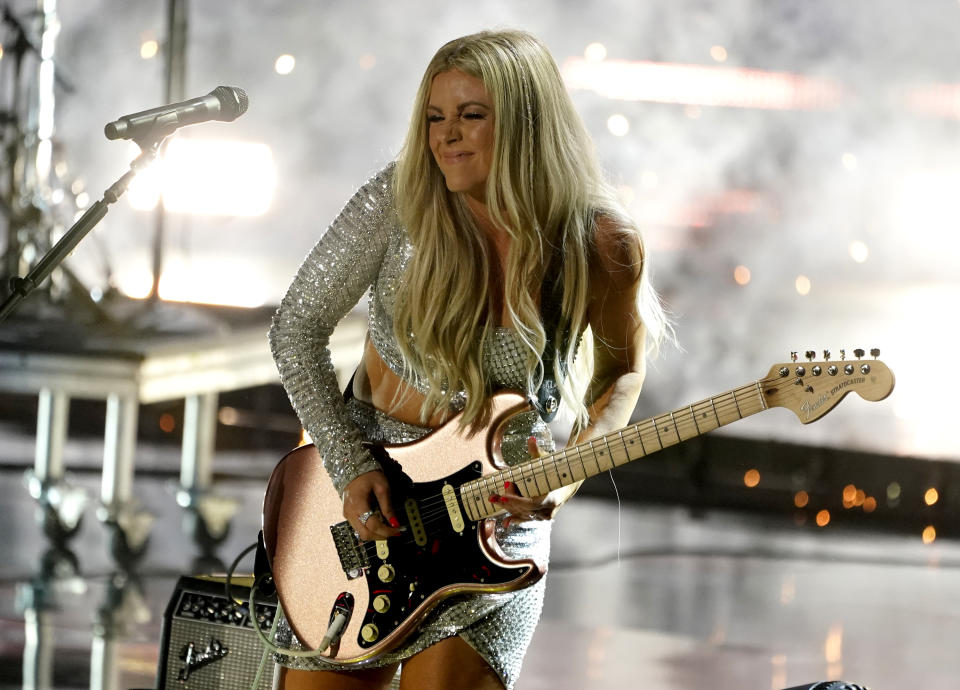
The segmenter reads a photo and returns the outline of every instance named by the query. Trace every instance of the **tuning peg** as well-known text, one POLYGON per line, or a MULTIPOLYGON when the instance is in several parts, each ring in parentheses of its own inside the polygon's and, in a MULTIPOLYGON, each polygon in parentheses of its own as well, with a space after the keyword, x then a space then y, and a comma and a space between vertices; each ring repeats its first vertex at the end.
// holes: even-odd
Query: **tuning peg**
POLYGON ((872 348, 870 351, 871 357, 872 355, 875 359, 878 358, 880 354, 880 350, 877 348, 872 348))
POLYGON ((790 355, 791 359, 792 362, 796 362, 798 358, 798 353, 795 351, 791 351, 790 355))
POLYGON ((809 360, 807 361, 811 361, 814 359, 815 355, 815 351, 811 350, 809 350, 805 352, 805 357, 809 360))
POLYGON ((829 361, 831 354, 830 350, 825 349, 824 351, 823 349, 823 356, 825 361, 829 361))
POLYGON ((846 353, 845 349, 841 349, 840 351, 841 361, 844 361, 846 358, 846 353))
POLYGON ((858 348, 854 350, 854 354, 857 358, 858 360, 862 358, 864 356, 865 352, 862 348, 858 348))

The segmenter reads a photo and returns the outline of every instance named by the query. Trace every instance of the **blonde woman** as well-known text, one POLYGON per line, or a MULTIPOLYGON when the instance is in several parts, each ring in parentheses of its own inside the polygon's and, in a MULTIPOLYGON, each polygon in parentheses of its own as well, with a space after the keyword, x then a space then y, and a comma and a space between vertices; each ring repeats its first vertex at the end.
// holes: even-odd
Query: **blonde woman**
MULTIPOLYGON (((360 189, 306 258, 275 316, 269 339, 286 390, 343 501, 343 515, 362 540, 390 539, 403 527, 384 475, 364 442, 400 443, 420 438, 458 413, 461 427, 481 427, 487 419, 489 395, 500 389, 516 389, 533 397, 550 374, 577 422, 571 440, 582 441, 628 424, 644 380, 644 351, 664 330, 663 313, 647 282, 641 238, 600 173, 588 134, 573 107, 553 58, 542 42, 522 31, 482 32, 450 41, 437 52, 423 76, 406 140, 399 157, 360 189), (332 329, 370 289, 368 338, 350 390, 341 396, 327 346, 332 329), (556 357, 543 359, 547 341, 556 344, 556 357), (549 301, 554 319, 540 314, 549 301)), ((541 611, 545 579, 528 588, 505 594, 474 595, 448 600, 433 611, 408 642, 361 670, 338 670, 323 662, 280 656, 283 688, 387 688, 402 661, 400 688, 512 688, 541 611)), ((504 510, 496 534, 506 555, 547 561, 552 516, 576 489, 570 486, 539 497, 522 497, 510 486, 489 498, 504 510)), ((553 446, 548 427, 536 410, 515 417, 503 437, 503 456, 512 465, 553 446)), ((287 629, 287 644, 297 644, 287 629)))

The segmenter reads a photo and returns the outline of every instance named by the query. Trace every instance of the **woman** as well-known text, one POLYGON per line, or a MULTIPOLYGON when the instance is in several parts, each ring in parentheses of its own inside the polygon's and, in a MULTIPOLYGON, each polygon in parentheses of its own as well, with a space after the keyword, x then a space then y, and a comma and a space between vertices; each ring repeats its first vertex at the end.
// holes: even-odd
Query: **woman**
MULTIPOLYGON (((411 125, 399 158, 362 187, 304 261, 274 320, 270 339, 283 384, 343 500, 343 516, 365 541, 399 535, 400 518, 390 502, 388 483, 363 442, 403 442, 418 439, 457 413, 462 427, 483 425, 491 392, 507 387, 536 394, 545 370, 552 374, 577 424, 572 438, 579 442, 628 424, 644 379, 644 349, 665 329, 662 311, 647 283, 640 236, 600 174, 588 136, 566 92, 557 66, 542 42, 523 32, 503 31, 470 35, 443 45, 428 66, 417 94, 411 125), (332 329, 370 287, 369 331, 360 363, 346 397, 339 392, 327 345, 332 329), (542 362, 548 338, 558 347, 556 359, 542 362), (576 352, 587 350, 592 336, 593 358, 576 352), (541 306, 559 317, 543 319, 541 306)), ((377 660, 379 667, 339 672, 314 661, 281 657, 284 688, 378 688, 387 686, 402 660, 401 688, 512 688, 540 613, 545 580, 514 593, 470 596, 441 604, 403 647, 377 660)), ((489 498, 504 508, 497 535, 507 555, 547 561, 550 519, 577 488, 569 487, 530 499, 509 488, 489 498)), ((514 417, 503 441, 505 459, 513 465, 552 446, 549 429, 535 411, 514 417)))

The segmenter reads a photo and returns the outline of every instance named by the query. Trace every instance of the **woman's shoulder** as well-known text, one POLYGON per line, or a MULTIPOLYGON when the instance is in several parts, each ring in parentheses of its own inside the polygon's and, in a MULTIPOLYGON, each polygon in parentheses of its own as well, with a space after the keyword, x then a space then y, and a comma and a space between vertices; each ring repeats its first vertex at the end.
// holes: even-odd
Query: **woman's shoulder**
POLYGON ((616 214, 607 212, 599 212, 594 215, 593 236, 591 258, 591 271, 595 278, 622 287, 635 284, 640 278, 643 262, 643 243, 639 232, 632 223, 616 214))

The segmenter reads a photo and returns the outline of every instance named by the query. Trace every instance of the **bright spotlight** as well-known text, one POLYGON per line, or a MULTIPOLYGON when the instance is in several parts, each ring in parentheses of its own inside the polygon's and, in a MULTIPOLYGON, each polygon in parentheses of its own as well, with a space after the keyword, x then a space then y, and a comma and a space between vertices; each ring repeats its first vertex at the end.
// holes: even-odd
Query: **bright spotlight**
POLYGON ((269 209, 276 183, 275 169, 271 149, 264 144, 249 142, 209 141, 190 139, 173 139, 167 147, 164 156, 148 169, 141 172, 131 185, 128 199, 136 210, 151 210, 162 195, 165 210, 175 212, 230 216, 260 216, 269 209))

